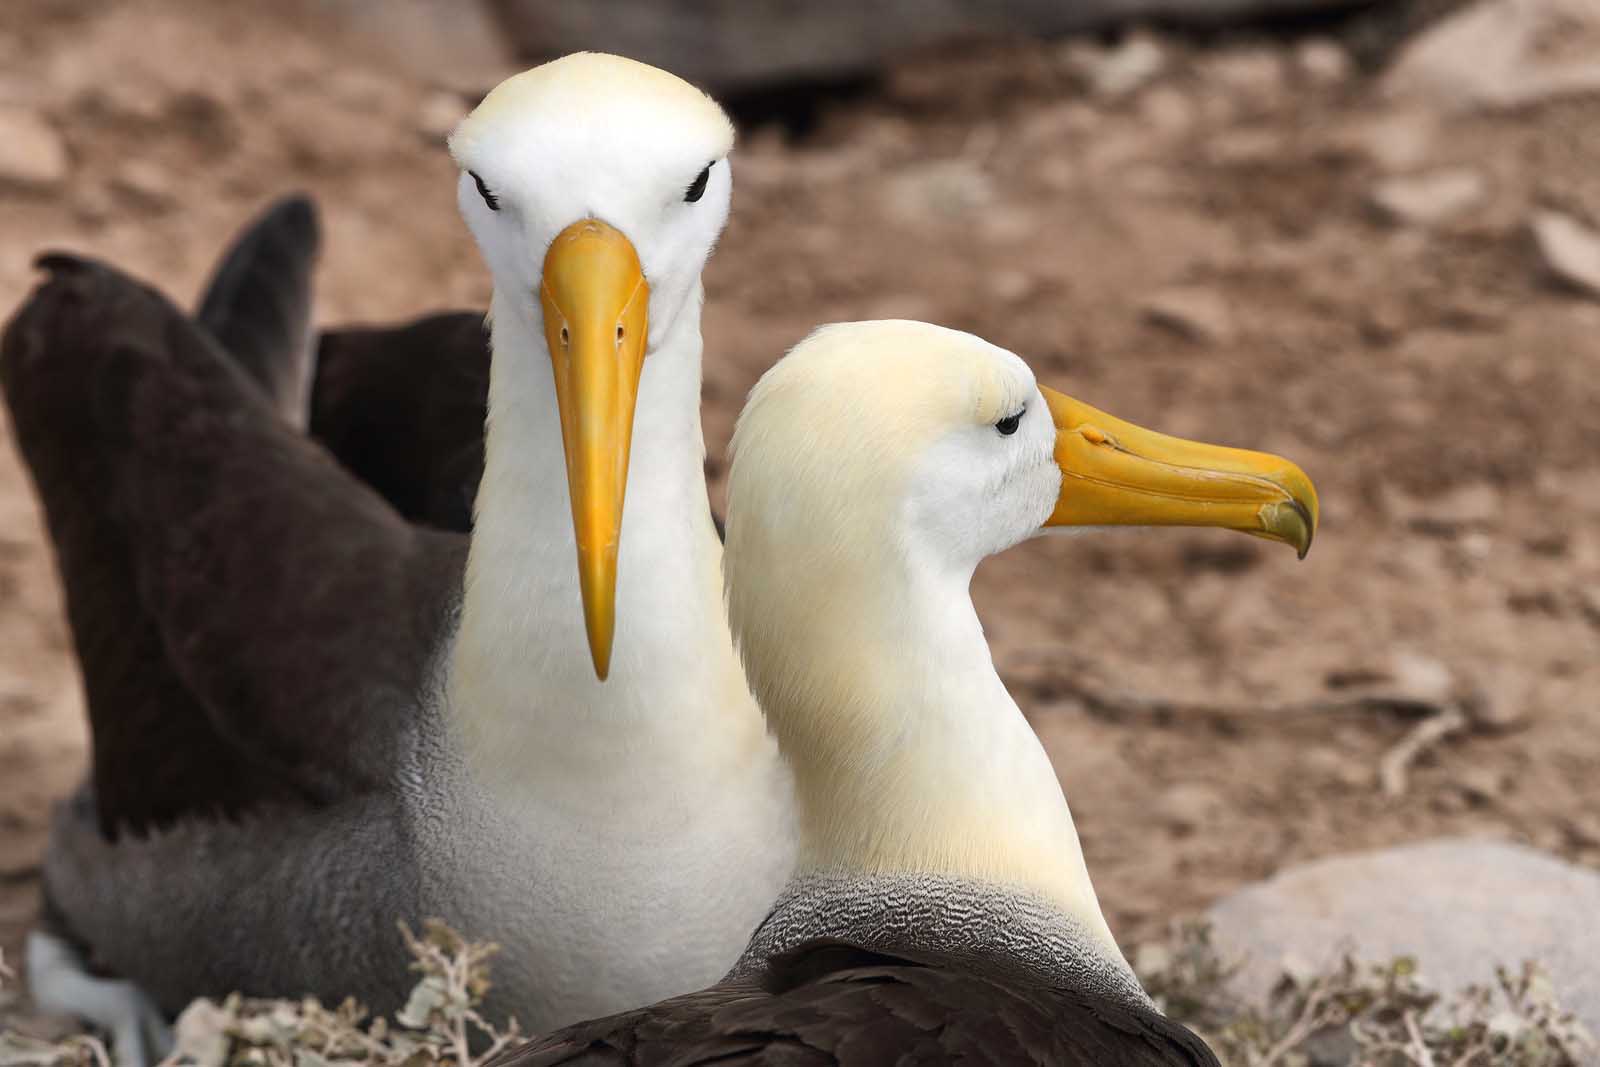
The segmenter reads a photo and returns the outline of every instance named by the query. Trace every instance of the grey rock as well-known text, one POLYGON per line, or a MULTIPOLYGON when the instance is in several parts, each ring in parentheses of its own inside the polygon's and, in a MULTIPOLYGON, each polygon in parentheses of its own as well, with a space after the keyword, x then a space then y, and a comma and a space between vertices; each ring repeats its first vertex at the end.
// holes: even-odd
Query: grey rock
POLYGON ((882 195, 893 218, 911 224, 920 224, 932 221, 962 221, 989 207, 995 199, 993 183, 976 162, 960 157, 928 162, 909 167, 884 184, 882 195))
POLYGON ((1237 993, 1253 999, 1265 997, 1288 961, 1314 967, 1335 963, 1346 950, 1367 961, 1413 955, 1427 981, 1446 994, 1470 985, 1492 983, 1496 964, 1514 968, 1531 958, 1546 968, 1560 1002, 1596 1034, 1600 1031, 1600 874, 1530 848, 1487 839, 1453 838, 1331 858, 1296 866, 1221 899, 1209 910, 1216 945, 1225 957, 1246 957, 1234 980, 1237 993))
MULTIPOLYGON (((486 91, 517 69, 514 52, 504 35, 492 5, 474 0, 317 0, 322 9, 347 31, 350 39, 365 43, 389 62, 400 66, 430 85, 471 93, 486 91)), ((548 7, 582 6, 544 4, 548 7)))
POLYGON ((1482 0, 1435 24, 1408 44, 1384 79, 1387 92, 1418 97, 1451 110, 1516 108, 1563 96, 1600 91, 1600 8, 1593 0, 1482 0))
POLYGON ((1600 298, 1600 234, 1569 216, 1554 211, 1542 211, 1532 219, 1531 228, 1539 252, 1547 268, 1560 280, 1592 297, 1600 298))
POLYGON ((172 206, 176 199, 173 175, 159 164, 149 160, 136 158, 124 162, 112 180, 113 188, 131 203, 141 207, 156 209, 172 206))
POLYGON ((1167 62, 1166 52, 1155 39, 1145 34, 1134 34, 1118 45, 1108 48, 1098 47, 1085 41, 1074 41, 1066 50, 1064 59, 1093 95, 1108 98, 1121 97, 1142 87, 1160 75, 1167 62))
POLYGON ((444 90, 438 90, 428 95, 420 105, 417 116, 417 130, 431 140, 442 142, 471 108, 471 103, 456 93, 444 90))
POLYGON ((948 42, 1023 35, 1057 35, 1155 19, 1170 23, 1217 24, 1265 16, 1356 7, 1363 0, 1072 0, 1016 0, 1003 4, 972 0, 811 0, 800 5, 789 0, 592 0, 554 5, 546 0, 497 0, 496 6, 506 32, 524 59, 537 60, 584 48, 617 52, 663 67, 718 92, 756 88, 798 78, 837 78, 873 73, 891 56, 948 42))
POLYGON ((1191 833, 1211 823, 1226 807, 1225 800, 1217 790, 1199 782, 1180 782, 1166 788, 1154 801, 1154 810, 1170 828, 1181 833, 1191 833))
POLYGON ((1379 112, 1375 115, 1362 114, 1329 130, 1325 139, 1326 150, 1336 157, 1352 157, 1369 161, 1385 172, 1395 172, 1415 169, 1427 161, 1438 138, 1440 119, 1431 109, 1410 107, 1379 112))
POLYGON ((1488 185, 1482 174, 1470 168, 1459 167, 1438 170, 1416 175, 1389 178, 1379 182, 1371 192, 1372 203, 1384 217, 1396 223, 1424 226, 1437 225, 1458 217, 1483 201, 1488 191, 1488 185))
POLYGON ((1455 677, 1447 665, 1434 657, 1408 650, 1396 650, 1388 658, 1387 673, 1400 691, 1419 703, 1448 704, 1456 695, 1457 685, 1455 677))
POLYGON ((26 108, 0 105, 0 183, 39 188, 49 188, 60 184, 69 174, 69 159, 66 147, 59 133, 41 116, 26 108))
POLYGON ((1349 79, 1353 68, 1349 53, 1335 41, 1324 39, 1309 39, 1298 45, 1293 53, 1296 71, 1308 82, 1315 85, 1334 85, 1349 79))

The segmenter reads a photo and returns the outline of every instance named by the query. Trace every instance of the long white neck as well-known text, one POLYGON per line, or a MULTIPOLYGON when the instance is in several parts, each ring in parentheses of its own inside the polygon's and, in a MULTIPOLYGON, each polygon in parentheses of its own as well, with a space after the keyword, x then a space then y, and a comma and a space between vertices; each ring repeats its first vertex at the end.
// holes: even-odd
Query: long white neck
POLYGON ((687 763, 704 762, 708 773, 767 739, 733 652, 721 595, 721 548, 710 515, 703 469, 704 447, 699 408, 701 345, 698 284, 685 313, 674 316, 645 359, 638 395, 619 557, 614 649, 609 681, 596 680, 586 642, 556 396, 546 341, 526 299, 506 299, 497 291, 491 307, 492 362, 485 460, 459 627, 446 684, 449 713, 468 771, 489 787, 537 778, 541 792, 558 794, 564 781, 581 797, 597 780, 632 781, 642 797, 664 782, 683 780, 687 763))
POLYGON ((1011 887, 1050 900, 1102 941, 1112 959, 1121 959, 1091 884, 1071 814, 1057 776, 1039 740, 996 674, 968 589, 971 575, 912 563, 901 550, 887 544, 875 558, 856 553, 808 568, 805 593, 791 586, 761 604, 765 624, 754 631, 742 624, 747 664, 784 753, 794 767, 801 825, 800 873, 819 875, 925 874, 1011 887), (768 639, 782 633, 782 646, 768 639))

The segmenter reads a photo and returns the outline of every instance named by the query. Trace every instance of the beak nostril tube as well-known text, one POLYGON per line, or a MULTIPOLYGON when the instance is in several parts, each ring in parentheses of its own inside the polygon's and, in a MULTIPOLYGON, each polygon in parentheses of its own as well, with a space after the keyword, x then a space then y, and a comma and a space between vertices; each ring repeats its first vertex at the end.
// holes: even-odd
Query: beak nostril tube
POLYGON ((1279 456, 1178 439, 1136 426, 1048 388, 1041 387, 1057 428, 1055 457, 1062 474, 1062 489, 1047 526, 1091 525, 1206 526, 1227 528, 1290 544, 1303 559, 1317 525, 1317 499, 1312 483, 1300 468, 1279 456))

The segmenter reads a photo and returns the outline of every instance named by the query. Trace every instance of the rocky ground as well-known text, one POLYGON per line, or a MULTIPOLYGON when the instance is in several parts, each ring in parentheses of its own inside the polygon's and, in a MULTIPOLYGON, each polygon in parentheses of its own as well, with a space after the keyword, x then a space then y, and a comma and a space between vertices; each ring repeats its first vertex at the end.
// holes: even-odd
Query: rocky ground
MULTIPOLYGON (((744 392, 777 355, 819 321, 915 316, 975 331, 1026 356, 1045 381, 1147 426, 1291 455, 1318 481, 1325 521, 1309 559, 1228 533, 1169 531, 1037 541, 988 564, 975 587, 998 662, 1058 764, 1108 916, 1123 940, 1139 940, 1246 882, 1331 853, 1464 832, 1506 837, 1600 868, 1600 125, 1600 27, 1587 0, 1499 0, 1434 25, 1369 74, 1335 38, 1017 42, 908 57, 868 93, 827 109, 801 139, 771 125, 743 131, 733 222, 708 272, 706 419, 713 476, 744 392)), ((470 103, 455 91, 369 55, 329 29, 232 2, 13 0, 0 36, 0 307, 13 308, 32 284, 31 256, 51 245, 95 253, 190 299, 229 232, 274 194, 305 188, 324 209, 327 249, 318 287, 322 321, 381 320, 486 301, 486 276, 455 213, 441 135, 470 103)), ((0 443, 0 945, 13 957, 33 913, 48 806, 83 770, 81 705, 49 556, 24 471, 0 443)))

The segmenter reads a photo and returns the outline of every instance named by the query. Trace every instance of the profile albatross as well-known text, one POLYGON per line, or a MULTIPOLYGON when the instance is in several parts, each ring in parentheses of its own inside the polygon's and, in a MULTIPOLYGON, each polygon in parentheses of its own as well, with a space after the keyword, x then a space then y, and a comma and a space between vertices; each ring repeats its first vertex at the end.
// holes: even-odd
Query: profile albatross
POLYGON ((908 321, 826 326, 762 378, 739 421, 733 444, 725 566, 731 620, 747 673, 796 776, 802 840, 798 870, 727 979, 701 992, 567 1030, 519 1049, 501 1067, 543 1064, 968 1063, 1076 1065, 1215 1064, 1201 1040, 1155 1011, 1118 949, 1097 902, 1062 788, 1041 745, 996 674, 967 589, 977 562, 1052 526, 1118 523, 1216 525, 1308 548, 1316 521, 1316 496, 1306 475, 1284 459, 1154 435, 1040 386, 1020 358, 969 335, 908 321))
MULTIPOLYGON (((707 96, 669 74, 617 57, 578 54, 516 76, 495 89, 453 134, 459 205, 494 275, 486 462, 471 540, 408 523, 299 431, 305 385, 261 370, 305 337, 251 337, 250 355, 113 269, 64 255, 43 259, 50 276, 8 327, 0 363, 8 404, 55 543, 94 734, 90 782, 57 816, 44 874, 55 927, 171 1013, 199 994, 357 996, 379 1013, 400 1007, 410 981, 394 922, 440 915, 464 932, 502 944, 489 1010, 538 1030, 700 986, 724 973, 788 876, 794 851, 791 786, 737 664, 721 599, 720 543, 708 512, 699 411, 701 270, 728 213, 732 124, 707 96)), ((235 321, 208 302, 207 323, 235 321)))

